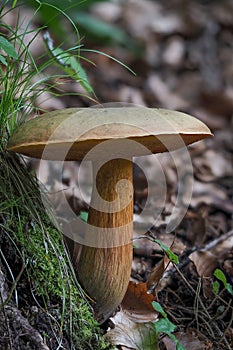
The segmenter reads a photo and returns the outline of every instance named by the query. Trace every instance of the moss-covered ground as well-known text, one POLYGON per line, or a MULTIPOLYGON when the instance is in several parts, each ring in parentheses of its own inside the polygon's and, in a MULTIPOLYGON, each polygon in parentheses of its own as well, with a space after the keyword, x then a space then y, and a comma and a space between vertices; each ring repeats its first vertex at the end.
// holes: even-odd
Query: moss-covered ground
POLYGON ((99 327, 93 317, 91 307, 76 280, 61 234, 52 224, 43 206, 36 180, 17 157, 10 154, 0 153, 0 247, 1 251, 0 260, 1 293, 0 310, 0 349, 37 349, 40 340, 42 349, 55 349, 59 348, 68 349, 110 349, 110 345, 104 341, 99 327))

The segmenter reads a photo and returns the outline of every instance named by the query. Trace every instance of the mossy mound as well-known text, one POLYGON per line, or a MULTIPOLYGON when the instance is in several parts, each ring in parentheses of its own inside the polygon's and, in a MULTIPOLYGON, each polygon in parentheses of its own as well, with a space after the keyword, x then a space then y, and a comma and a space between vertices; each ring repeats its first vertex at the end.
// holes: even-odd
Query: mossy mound
POLYGON ((0 246, 1 250, 0 263, 1 298, 0 303, 0 349, 37 349, 39 345, 41 349, 56 349, 60 346, 65 349, 77 349, 81 350, 90 349, 111 349, 110 345, 106 343, 96 322, 93 318, 91 309, 86 298, 77 282, 65 247, 60 233, 51 223, 44 209, 36 180, 16 156, 10 154, 0 153, 0 246))

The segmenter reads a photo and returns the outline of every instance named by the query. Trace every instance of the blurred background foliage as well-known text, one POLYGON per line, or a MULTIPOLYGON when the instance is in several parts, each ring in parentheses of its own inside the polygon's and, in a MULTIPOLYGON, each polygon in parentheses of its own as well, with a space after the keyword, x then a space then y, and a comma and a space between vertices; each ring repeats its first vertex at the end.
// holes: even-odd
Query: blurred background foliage
POLYGON ((120 45, 129 49, 130 50, 136 50, 138 45, 129 37, 125 31, 118 26, 114 24, 107 23, 95 17, 88 12, 90 8, 97 3, 104 2, 109 2, 105 0, 88 0, 78 1, 72 0, 68 1, 52 0, 45 1, 27 0, 24 3, 38 11, 42 22, 46 26, 51 30, 59 37, 66 39, 66 29, 64 24, 64 13, 68 15, 71 20, 76 24, 81 34, 90 40, 101 42, 102 45, 113 44, 120 45))

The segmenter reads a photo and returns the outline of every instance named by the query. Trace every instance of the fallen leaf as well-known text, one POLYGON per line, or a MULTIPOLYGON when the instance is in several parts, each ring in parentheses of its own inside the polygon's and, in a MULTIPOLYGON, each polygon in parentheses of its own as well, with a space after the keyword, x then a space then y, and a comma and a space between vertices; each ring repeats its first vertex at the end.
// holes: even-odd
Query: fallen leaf
POLYGON ((189 257, 193 262, 196 268, 198 275, 202 277, 210 277, 213 273, 214 269, 218 266, 218 261, 216 255, 215 255, 210 252, 206 251, 202 252, 201 251, 197 251, 189 255, 189 257))
POLYGON ((189 231, 187 235, 188 240, 190 244, 191 245, 199 247, 201 247, 204 242, 205 242, 206 234, 206 220, 203 212, 196 214, 195 218, 191 219, 192 218, 189 218, 191 226, 189 231))
POLYGON ((155 300, 153 296, 147 292, 147 287, 146 283, 135 283, 130 280, 127 291, 121 305, 122 309, 130 320, 139 323, 143 323, 155 320, 157 319, 157 314, 153 308, 151 303, 155 300))
POLYGON ((160 261, 153 269, 147 280, 146 285, 148 290, 149 290, 155 286, 160 280, 164 272, 165 268, 165 257, 163 257, 160 261))
POLYGON ((185 110, 187 107, 187 102, 174 91, 169 88, 166 82, 161 79, 158 75, 152 74, 151 74, 147 81, 148 86, 152 93, 162 106, 163 106, 170 109, 179 110, 185 110))
POLYGON ((123 86, 119 91, 119 97, 122 102, 131 103, 135 104, 136 105, 146 106, 146 104, 144 100, 140 90, 133 87, 129 87, 123 86))
POLYGON ((94 2, 93 6, 91 8, 91 13, 100 19, 101 19, 109 23, 111 23, 120 19, 122 15, 122 11, 123 9, 120 5, 116 3, 108 2, 104 1, 104 3, 96 3, 94 2))
POLYGON ((221 210, 223 210, 229 213, 233 213, 233 206, 232 201, 229 200, 227 196, 226 191, 222 188, 220 188, 217 184, 211 183, 203 183, 198 181, 194 181, 193 188, 193 193, 190 205, 192 208, 196 208, 199 205, 204 203, 212 206, 221 210))
POLYGON ((157 336, 152 322, 141 323, 137 323, 128 318, 128 315, 122 310, 111 319, 115 325, 114 329, 110 329, 105 336, 112 344, 119 346, 124 346, 131 349, 140 350, 144 349, 149 350, 153 350, 157 349, 157 336))
MULTIPOLYGON (((186 331, 188 332, 178 332, 174 334, 184 348, 190 350, 209 350, 213 349, 213 344, 208 340, 207 339, 203 340, 198 338, 198 335, 196 330, 191 331, 191 330, 186 331)), ((166 345, 166 350, 176 350, 176 344, 172 341, 170 337, 166 336, 162 339, 162 342, 166 345)))
POLYGON ((209 149, 200 157, 196 157, 193 159, 193 163, 195 167, 195 174, 199 180, 206 182, 209 182, 225 176, 231 176, 233 172, 233 167, 230 161, 231 160, 224 156, 224 154, 215 150, 209 149))
POLYGON ((179 36, 172 36, 168 41, 166 44, 163 54, 163 59, 164 63, 170 66, 174 67, 178 67, 182 65, 185 52, 185 44, 183 39, 179 36))

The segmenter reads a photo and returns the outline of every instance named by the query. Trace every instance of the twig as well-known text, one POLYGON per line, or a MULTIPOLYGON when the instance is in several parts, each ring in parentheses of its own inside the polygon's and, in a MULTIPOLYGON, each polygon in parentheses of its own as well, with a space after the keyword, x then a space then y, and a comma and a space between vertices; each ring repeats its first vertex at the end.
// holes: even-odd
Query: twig
POLYGON ((219 244, 233 235, 233 230, 230 230, 230 231, 223 234, 219 237, 206 244, 204 247, 199 249, 199 251, 204 252, 204 251, 208 251, 212 249, 219 244))
POLYGON ((229 350, 230 350, 232 349, 228 342, 226 338, 226 334, 231 328, 233 320, 233 310, 232 310, 230 322, 228 323, 227 327, 224 332, 223 335, 223 337, 222 337, 225 342, 228 346, 229 350))
POLYGON ((4 308, 5 305, 7 305, 11 298, 13 293, 20 278, 23 272, 24 272, 25 266, 24 261, 22 265, 19 273, 15 279, 8 293, 8 295, 4 301, 3 299, 3 303, 0 306, 0 312, 2 308, 4 308))

